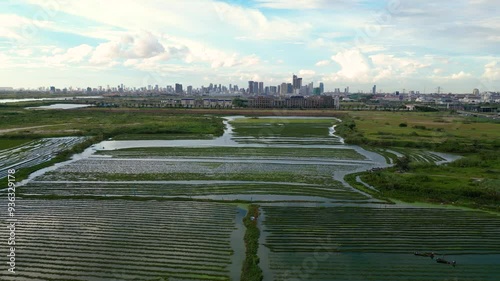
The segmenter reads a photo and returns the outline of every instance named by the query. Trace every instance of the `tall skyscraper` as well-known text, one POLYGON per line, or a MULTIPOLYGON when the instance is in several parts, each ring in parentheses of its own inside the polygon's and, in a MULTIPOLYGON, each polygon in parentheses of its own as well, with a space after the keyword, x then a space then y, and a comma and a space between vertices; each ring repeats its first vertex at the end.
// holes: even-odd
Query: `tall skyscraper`
POLYGON ((259 83, 255 81, 254 80, 253 88, 253 92, 254 94, 258 94, 259 88, 259 83))
POLYGON ((264 92, 264 84, 263 82, 259 82, 259 90, 258 94, 263 94, 264 92))
POLYGON ((253 93, 254 83, 254 81, 249 81, 248 84, 248 93, 251 94, 253 93))
POLYGON ((324 83, 320 82, 319 85, 320 90, 320 94, 323 94, 324 92, 324 83))
POLYGON ((193 87, 192 86, 188 86, 187 89, 187 93, 188 95, 192 95, 192 89, 193 87))
POLYGON ((376 93, 376 85, 374 85, 372 89, 372 94, 375 95, 376 93))
POLYGON ((175 92, 176 94, 180 94, 183 93, 183 88, 182 84, 177 84, 176 82, 175 87, 175 92))
POLYGON ((300 89, 302 85, 302 78, 300 78, 295 75, 293 75, 293 86, 294 90, 300 89))
POLYGON ((288 90, 287 83, 282 83, 280 87, 280 94, 281 96, 285 96, 286 95, 288 90))

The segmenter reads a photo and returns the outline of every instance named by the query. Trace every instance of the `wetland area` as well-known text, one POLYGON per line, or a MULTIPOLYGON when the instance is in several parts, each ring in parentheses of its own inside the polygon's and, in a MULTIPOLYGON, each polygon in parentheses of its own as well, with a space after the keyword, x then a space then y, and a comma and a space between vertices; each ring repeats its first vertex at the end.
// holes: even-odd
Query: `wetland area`
MULTIPOLYGON (((183 137, 178 128, 176 138, 132 137, 112 139, 106 138, 73 154, 70 159, 40 169, 18 184, 16 276, 0 271, 0 280, 264 280, 490 280, 500 280, 500 219, 494 207, 487 211, 447 205, 401 202, 397 196, 386 198, 386 191, 373 184, 375 175, 385 173, 405 155, 417 168, 423 165, 447 165, 461 160, 459 155, 420 147, 378 148, 347 144, 356 134, 348 119, 328 117, 269 116, 263 117, 228 116, 220 120, 225 132, 215 137, 183 137), (416 256, 415 252, 434 252, 435 258, 416 256), (456 262, 456 266, 435 262, 439 259, 456 262)), ((26 159, 44 159, 37 155, 51 155, 55 148, 84 142, 86 138, 54 138, 41 141, 20 143, 15 147, 0 151, 3 169, 29 167, 16 165, 26 159)), ((217 132, 213 117, 202 117, 210 121, 211 132, 217 132)), ((6 190, 2 190, 0 204, 6 205, 6 190)), ((0 247, 2 253, 8 251, 4 242, 0 247)), ((201 126, 193 126, 196 134, 201 126)))

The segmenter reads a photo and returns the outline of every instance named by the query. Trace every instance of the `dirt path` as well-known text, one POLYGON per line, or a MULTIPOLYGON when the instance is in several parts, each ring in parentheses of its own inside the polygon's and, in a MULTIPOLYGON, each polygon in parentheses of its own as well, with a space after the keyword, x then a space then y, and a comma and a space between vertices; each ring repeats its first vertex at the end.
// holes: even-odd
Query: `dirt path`
POLYGON ((44 125, 40 126, 24 127, 18 128, 6 129, 0 130, 0 134, 7 133, 11 132, 24 130, 31 129, 42 128, 44 127, 57 126, 61 124, 56 124, 58 125, 44 125))

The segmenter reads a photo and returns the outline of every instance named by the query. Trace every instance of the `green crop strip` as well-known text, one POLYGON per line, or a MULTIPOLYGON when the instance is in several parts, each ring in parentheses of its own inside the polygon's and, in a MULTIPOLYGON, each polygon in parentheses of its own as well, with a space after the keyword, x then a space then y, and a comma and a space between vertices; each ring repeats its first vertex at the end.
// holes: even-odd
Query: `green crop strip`
POLYGON ((243 220, 244 224, 246 228, 246 232, 244 238, 246 249, 246 253, 241 275, 241 281, 261 281, 263 278, 262 270, 259 266, 259 258, 257 254, 259 243, 260 231, 257 225, 257 221, 259 217, 259 205, 250 205, 248 208, 248 212, 246 216, 243 220))

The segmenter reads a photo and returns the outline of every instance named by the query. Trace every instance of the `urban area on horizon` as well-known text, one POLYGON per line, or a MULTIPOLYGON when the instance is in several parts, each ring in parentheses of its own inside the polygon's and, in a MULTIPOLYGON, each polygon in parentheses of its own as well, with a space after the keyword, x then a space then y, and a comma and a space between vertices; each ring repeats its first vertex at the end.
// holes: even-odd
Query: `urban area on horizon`
POLYGON ((500 92, 485 91, 475 88, 468 93, 451 93, 440 87, 427 91, 410 90, 402 89, 401 91, 385 92, 374 85, 369 91, 353 90, 348 86, 344 88, 336 88, 332 91, 325 91, 325 84, 321 81, 316 88, 314 82, 303 83, 303 79, 294 74, 289 82, 284 82, 278 85, 268 85, 260 81, 248 81, 247 87, 241 87, 233 84, 225 85, 214 83, 196 88, 190 85, 186 87, 182 84, 168 85, 164 87, 158 84, 141 87, 130 87, 125 85, 90 87, 84 88, 72 87, 60 89, 54 86, 40 87, 36 90, 16 89, 9 87, 0 87, 0 92, 33 92, 57 94, 71 94, 100 95, 108 97, 158 95, 177 97, 179 98, 161 101, 174 107, 177 103, 183 107, 201 107, 220 106, 225 108, 234 106, 233 101, 226 98, 230 97, 246 99, 245 107, 313 107, 338 108, 340 101, 346 102, 353 101, 360 96, 365 96, 365 100, 388 102, 407 102, 443 105, 458 105, 462 104, 469 105, 492 104, 500 103, 500 92), (226 97, 224 99, 202 103, 201 97, 226 97), (285 99, 290 101, 287 106, 285 99), (315 102, 306 102, 311 100, 315 102))

